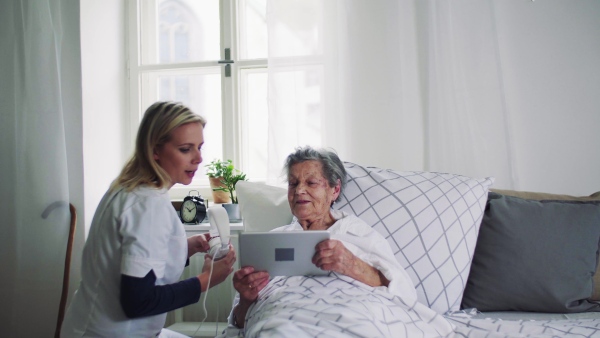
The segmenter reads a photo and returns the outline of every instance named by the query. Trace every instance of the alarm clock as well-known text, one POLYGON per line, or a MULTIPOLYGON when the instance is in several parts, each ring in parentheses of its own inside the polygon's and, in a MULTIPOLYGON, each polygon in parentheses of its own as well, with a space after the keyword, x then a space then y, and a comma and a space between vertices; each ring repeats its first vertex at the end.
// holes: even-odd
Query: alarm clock
POLYGON ((179 212, 180 218, 183 223, 194 224, 198 224, 204 220, 206 216, 206 207, 205 202, 200 195, 198 191, 192 189, 188 194, 183 200, 179 212), (191 194, 194 192, 198 193, 195 195, 191 194))

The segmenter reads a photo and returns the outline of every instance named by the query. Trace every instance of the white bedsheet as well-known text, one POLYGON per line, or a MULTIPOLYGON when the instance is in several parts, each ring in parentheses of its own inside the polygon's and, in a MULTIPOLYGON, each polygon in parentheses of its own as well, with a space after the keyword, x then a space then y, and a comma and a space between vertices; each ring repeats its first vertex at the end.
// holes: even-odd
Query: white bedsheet
POLYGON ((455 325, 455 337, 480 338, 484 337, 495 338, 503 338, 508 337, 512 338, 529 337, 549 338, 600 337, 600 313, 560 314, 538 313, 508 312, 500 312, 498 313, 458 313, 445 316, 455 325))
POLYGON ((263 290, 260 301, 251 307, 246 318, 246 331, 230 326, 220 337, 410 337, 421 337, 516 338, 529 337, 550 338, 600 337, 600 314, 594 313, 568 315, 552 314, 525 314, 511 313, 486 314, 461 312, 443 316, 415 301, 408 303, 399 296, 391 294, 383 288, 373 288, 342 275, 332 273, 326 277, 277 277, 263 290))
POLYGON ((331 273, 326 277, 276 277, 262 292, 261 301, 254 304, 250 309, 246 318, 246 331, 233 332, 230 327, 228 336, 263 337, 411 337, 452 337, 454 327, 441 315, 414 300, 407 303, 399 297, 388 292, 383 288, 373 288, 346 276, 331 273))
POLYGON ((473 319, 469 320, 451 320, 457 325, 456 330, 456 337, 482 338, 527 337, 537 337, 544 338, 548 337, 565 338, 600 337, 600 321, 596 319, 568 320, 534 321, 509 321, 498 319, 473 319))

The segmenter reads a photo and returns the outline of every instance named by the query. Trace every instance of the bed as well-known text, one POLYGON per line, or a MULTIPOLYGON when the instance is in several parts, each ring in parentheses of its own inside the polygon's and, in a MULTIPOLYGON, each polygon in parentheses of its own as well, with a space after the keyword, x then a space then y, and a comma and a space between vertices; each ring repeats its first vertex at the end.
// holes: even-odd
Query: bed
MULTIPOLYGON (((333 207, 355 214, 384 236, 392 248, 396 259, 410 277, 416 291, 416 298, 400 293, 393 294, 384 288, 373 288, 333 272, 328 277, 275 277, 248 313, 245 331, 230 326, 221 336, 275 337, 518 337, 600 337, 600 291, 597 274, 600 237, 600 194, 564 201, 545 198, 544 203, 507 195, 505 191, 491 191, 493 177, 473 178, 455 174, 428 172, 404 172, 364 166, 345 162, 349 180, 341 201, 333 207), (543 209, 545 217, 531 218, 543 209), (535 227, 547 227, 544 232, 535 227), (519 240, 512 238, 517 233, 519 240)), ((246 231, 266 231, 291 221, 285 189, 252 182, 239 182, 237 190, 246 231)))

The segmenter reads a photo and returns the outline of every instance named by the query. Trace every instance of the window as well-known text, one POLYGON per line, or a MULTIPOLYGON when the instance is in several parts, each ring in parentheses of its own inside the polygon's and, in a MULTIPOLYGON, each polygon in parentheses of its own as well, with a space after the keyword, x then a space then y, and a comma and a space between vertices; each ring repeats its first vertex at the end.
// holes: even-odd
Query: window
POLYGON ((182 102, 208 120, 204 135, 203 162, 190 186, 175 185, 171 191, 172 198, 182 198, 192 189, 199 190, 204 197, 211 196, 204 166, 214 159, 230 159, 254 181, 260 181, 266 176, 267 118, 267 67, 266 0, 129 0, 129 45, 128 72, 130 83, 131 145, 135 137, 140 119, 145 109, 157 100, 170 100, 182 102), (231 59, 231 63, 222 62, 231 59))

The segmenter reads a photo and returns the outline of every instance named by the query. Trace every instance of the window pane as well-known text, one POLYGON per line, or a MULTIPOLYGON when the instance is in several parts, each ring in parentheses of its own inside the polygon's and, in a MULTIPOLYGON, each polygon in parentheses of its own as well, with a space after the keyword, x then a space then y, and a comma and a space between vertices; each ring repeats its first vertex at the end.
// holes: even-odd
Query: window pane
POLYGON ((244 167, 244 172, 254 180, 261 181, 265 180, 267 175, 268 119, 267 92, 267 69, 253 69, 251 70, 242 70, 240 79, 241 97, 241 102, 240 107, 242 116, 243 136, 242 148, 244 167))
POLYGON ((202 116, 208 121, 204 131, 204 137, 205 143, 202 149, 203 162, 196 175, 192 184, 208 184, 204 165, 216 158, 222 158, 222 152, 223 146, 222 131, 221 83, 220 66, 211 68, 179 70, 175 71, 156 71, 143 74, 141 84, 143 110, 156 101, 174 101, 181 102, 189 107, 196 113, 202 116))
POLYGON ((239 0, 239 32, 240 54, 240 59, 254 59, 267 57, 267 34, 266 11, 266 0, 239 0))
POLYGON ((213 0, 209 1, 187 0, 162 0, 148 1, 140 1, 141 19, 140 33, 141 49, 141 64, 158 64, 214 60, 218 60, 220 56, 220 36, 219 1, 213 0))

